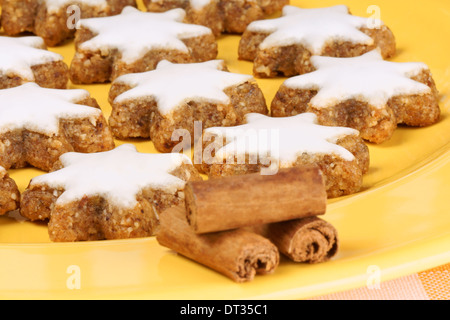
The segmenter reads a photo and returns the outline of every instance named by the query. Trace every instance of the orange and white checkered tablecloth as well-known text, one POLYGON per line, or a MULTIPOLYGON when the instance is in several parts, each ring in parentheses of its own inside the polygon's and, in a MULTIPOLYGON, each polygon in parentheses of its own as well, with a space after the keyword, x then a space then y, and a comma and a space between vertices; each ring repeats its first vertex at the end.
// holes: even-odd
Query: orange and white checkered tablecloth
POLYGON ((450 263, 432 269, 388 281, 383 282, 376 288, 372 288, 364 287, 342 292, 334 293, 313 298, 313 300, 450 300, 450 263))

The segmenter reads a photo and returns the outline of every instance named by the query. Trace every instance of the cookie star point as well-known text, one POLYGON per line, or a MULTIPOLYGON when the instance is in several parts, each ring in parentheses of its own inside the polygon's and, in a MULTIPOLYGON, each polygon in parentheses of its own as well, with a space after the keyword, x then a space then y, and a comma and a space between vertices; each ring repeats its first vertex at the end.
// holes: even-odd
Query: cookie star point
POLYGON ((4 133, 8 131, 25 129, 51 136, 58 133, 59 129, 59 120, 70 118, 97 117, 102 114, 99 109, 74 103, 89 97, 89 93, 85 90, 81 89, 67 89, 69 90, 57 89, 43 88, 32 82, 16 87, 0 90, 0 133, 4 133))
POLYGON ((62 61, 63 57, 56 53, 46 50, 43 39, 36 36, 28 36, 16 38, 4 36, 0 36, 0 71, 6 75, 11 75, 15 74, 20 76, 29 81, 34 81, 34 77, 32 69, 33 66, 56 61, 62 61))

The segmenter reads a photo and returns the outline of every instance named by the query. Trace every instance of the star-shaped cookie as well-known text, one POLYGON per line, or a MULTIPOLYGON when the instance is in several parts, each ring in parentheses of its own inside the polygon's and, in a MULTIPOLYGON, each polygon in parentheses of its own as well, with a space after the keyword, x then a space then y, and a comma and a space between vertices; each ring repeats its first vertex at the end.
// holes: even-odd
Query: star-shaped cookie
POLYGON ((110 93, 110 101, 112 105, 112 112, 109 121, 113 132, 118 138, 142 137, 150 137, 159 151, 169 153, 178 142, 177 138, 172 140, 172 134, 175 129, 186 129, 193 137, 194 131, 194 121, 200 121, 203 127, 235 125, 242 122, 244 114, 251 112, 268 113, 263 94, 251 75, 228 72, 222 60, 215 60, 198 63, 176 64, 163 59, 157 66, 155 70, 139 73, 127 74, 118 78, 113 82, 110 93))
POLYGON ((18 37, 12 37, 0 36, 0 89, 14 87, 27 82, 37 82, 41 87, 60 88, 66 88, 68 80, 68 67, 63 61, 63 57, 56 53, 47 50, 42 38, 34 36, 18 37))
POLYGON ((163 13, 143 12, 133 7, 127 6, 119 15, 108 17, 81 19, 79 23, 80 27, 76 34, 76 45, 77 51, 71 66, 71 80, 77 83, 105 82, 113 79, 122 74, 152 70, 160 60, 165 59, 176 62, 196 62, 214 59, 217 54, 217 44, 214 36, 209 28, 198 25, 182 23, 185 13, 184 9, 174 9, 163 13), (86 63, 87 59, 91 63, 86 63))
POLYGON ((254 21, 248 26, 240 42, 239 49, 239 55, 241 59, 254 60, 254 74, 263 77, 271 77, 281 74, 287 76, 313 71, 308 58, 312 55, 318 55, 342 57, 348 57, 357 56, 379 47, 384 57, 389 57, 395 55, 395 40, 390 30, 380 21, 351 15, 347 7, 343 5, 323 8, 305 9, 287 5, 283 9, 283 15, 279 18, 254 21))
POLYGON ((21 215, 33 220, 49 218, 49 236, 54 241, 68 241, 124 238, 150 236, 157 230, 159 212, 183 199, 183 189, 187 180, 200 178, 188 157, 182 154, 150 154, 138 152, 133 144, 125 144, 109 151, 87 154, 72 152, 66 153, 60 157, 58 170, 33 178, 23 196, 21 204, 21 215), (40 208, 36 207, 35 203, 41 203, 40 208))
POLYGON ((315 113, 305 113, 291 117, 275 118, 259 114, 246 114, 246 124, 238 126, 226 128, 219 127, 209 128, 204 131, 202 154, 195 153, 194 158, 194 163, 201 162, 199 170, 211 176, 222 176, 256 172, 264 174, 274 174, 280 168, 285 168, 305 164, 316 164, 320 166, 325 176, 328 195, 333 197, 358 191, 362 182, 362 176, 368 169, 369 159, 368 148, 360 139, 358 131, 350 128, 325 126, 319 125, 315 113))
POLYGON ((314 56, 310 59, 316 70, 310 73, 289 78, 282 85, 272 103, 272 116, 287 116, 303 112, 313 112, 318 114, 320 124, 352 127, 360 131, 363 138, 373 142, 380 143, 389 139, 392 135, 399 122, 415 126, 425 126, 436 122, 439 118, 440 111, 438 103, 438 94, 429 69, 424 63, 404 63, 385 61, 376 49, 359 57, 347 58, 337 58, 314 56))
POLYGON ((136 6, 136 0, 25 0, 22 1, 3 1, 2 6, 2 25, 6 34, 10 36, 15 36, 25 32, 31 32, 40 37, 45 41, 46 45, 51 46, 61 45, 65 40, 73 38, 79 18, 84 18, 115 15, 120 13, 125 6, 136 6))
POLYGON ((175 8, 183 8, 186 12, 186 22, 204 25, 212 29, 213 33, 218 36, 223 32, 230 33, 242 33, 250 22, 261 19, 281 10, 281 8, 289 2, 288 0, 277 0, 255 1, 250 0, 240 1, 218 0, 192 0, 172 1, 150 0, 144 0, 144 3, 149 12, 161 12, 175 8))
POLYGON ((165 60, 160 62, 155 70, 142 73, 127 74, 118 78, 115 82, 129 85, 133 88, 115 97, 114 102, 119 103, 129 99, 135 99, 149 96, 153 97, 157 102, 159 112, 164 115, 171 113, 183 104, 195 99, 209 101, 213 103, 218 103, 225 104, 230 102, 230 97, 225 94, 224 90, 228 87, 241 84, 253 80, 253 76, 224 71, 224 62, 221 60, 214 60, 200 63, 182 64, 175 64, 165 60))
POLYGON ((43 88, 34 83, 27 83, 17 87, 0 90, 0 164, 6 168, 19 168, 29 164, 46 171, 50 170, 53 164, 62 153, 69 151, 94 152, 108 150, 114 147, 113 138, 103 114, 95 101, 86 90, 78 89, 55 89, 43 88))

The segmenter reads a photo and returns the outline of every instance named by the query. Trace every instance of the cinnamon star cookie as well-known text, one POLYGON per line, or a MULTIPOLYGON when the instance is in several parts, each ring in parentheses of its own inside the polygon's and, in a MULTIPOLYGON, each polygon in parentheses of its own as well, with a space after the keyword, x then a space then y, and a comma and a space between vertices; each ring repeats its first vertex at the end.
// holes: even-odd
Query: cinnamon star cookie
POLYGON ((70 151, 87 152, 95 152, 108 150, 114 147, 113 137, 106 121, 95 99, 91 98, 87 91, 80 89, 56 89, 42 88, 34 83, 28 83, 14 88, 0 90, 0 164, 7 169, 12 168, 20 168, 30 165, 48 172, 61 154, 70 151))
POLYGON ((214 60, 200 63, 176 64, 164 60, 160 62, 155 70, 140 73, 126 74, 116 79, 112 84, 109 97, 112 107, 112 111, 109 121, 114 135, 121 139, 135 137, 151 138, 157 150, 161 152, 171 152, 174 146, 178 145, 181 135, 174 137, 175 130, 180 129, 188 133, 189 141, 184 141, 189 149, 194 140, 195 130, 195 122, 199 122, 199 129, 215 126, 230 126, 242 123, 244 115, 251 112, 268 114, 267 106, 262 92, 254 80, 252 76, 228 72, 222 60, 214 60))
POLYGON ((28 82, 35 82, 42 87, 54 88, 61 89, 66 88, 69 77, 68 67, 63 61, 63 57, 56 53, 47 50, 42 38, 36 36, 16 37, 12 37, 0 36, 0 89, 15 87, 28 82))
POLYGON ((155 154, 139 153, 132 144, 126 144, 109 151, 87 154, 72 152, 62 155, 52 172, 33 178, 23 194, 21 202, 21 214, 32 220, 40 220, 49 219, 49 236, 52 241, 72 241, 133 238, 150 236, 155 233, 159 225, 159 213, 172 205, 180 203, 184 198, 183 190, 186 182, 191 179, 201 179, 187 156, 180 154, 155 154))
POLYGON ((361 139, 357 130, 351 128, 324 126, 318 124, 316 115, 312 113, 305 113, 290 117, 276 118, 270 117, 260 114, 250 113, 245 116, 245 123, 241 125, 232 127, 215 127, 204 130, 202 141, 202 148, 195 148, 194 163, 200 171, 211 177, 216 177, 259 172, 263 174, 275 174, 279 168, 286 168, 308 164, 318 165, 324 174, 326 188, 329 198, 354 193, 360 190, 363 174, 368 171, 369 161, 369 153, 368 148, 361 139))
POLYGON ((430 125, 438 121, 440 116, 438 93, 429 68, 423 63, 397 63, 383 60, 381 54, 375 50, 359 57, 347 58, 336 58, 313 56, 310 61, 317 71, 289 78, 282 84, 271 105, 272 116, 284 117, 306 112, 312 112, 317 115, 319 123, 325 125, 350 127, 359 130, 363 139, 379 144, 389 139, 399 123, 411 126, 425 126, 430 125))
POLYGON ((76 28, 78 27, 77 22, 81 18, 108 16, 119 14, 125 6, 136 6, 136 0, 2 0, 2 25, 6 34, 12 36, 25 32, 31 32, 38 36, 42 37, 48 46, 54 46, 62 44, 65 40, 73 38, 76 28))
POLYGON ((123 74, 148 71, 154 69, 159 61, 165 59, 176 63, 197 62, 215 59, 217 52, 217 44, 211 29, 198 25, 182 23, 186 12, 182 9, 174 9, 163 13, 143 12, 133 7, 125 7, 121 14, 109 17, 81 19, 79 23, 80 29, 77 30, 75 40, 76 52, 71 64, 70 70, 71 80, 75 83, 90 83, 111 81, 123 74))
POLYGON ((144 0, 144 4, 150 12, 163 12, 175 8, 183 8, 186 12, 185 22, 203 25, 212 29, 213 33, 217 36, 223 32, 228 33, 242 33, 250 22, 261 19, 281 10, 284 5, 288 4, 289 0, 265 0, 267 1, 239 0, 144 0))
POLYGON ((239 59, 254 61, 253 69, 255 76, 262 77, 289 76, 311 72, 314 68, 310 61, 310 56, 315 55, 338 57, 349 57, 358 56, 376 48, 380 49, 384 58, 392 57, 396 50, 395 40, 391 31, 382 21, 373 19, 354 16, 349 13, 349 9, 343 5, 330 7, 310 9, 304 9, 292 6, 284 6, 282 17, 278 18, 255 21, 249 24, 239 43, 239 59))

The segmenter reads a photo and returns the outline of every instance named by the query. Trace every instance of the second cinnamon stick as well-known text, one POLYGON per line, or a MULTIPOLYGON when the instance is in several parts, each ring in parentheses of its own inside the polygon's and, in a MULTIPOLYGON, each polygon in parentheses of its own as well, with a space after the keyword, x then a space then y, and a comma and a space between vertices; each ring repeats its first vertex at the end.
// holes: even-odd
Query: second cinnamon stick
POLYGON ((156 237, 159 244, 195 261, 209 267, 239 283, 253 280, 256 274, 272 274, 279 264, 279 252, 275 245, 262 236, 255 233, 241 229, 218 232, 206 234, 196 234, 188 224, 186 220, 185 208, 181 206, 176 206, 168 209, 161 213, 161 225, 156 237))
POLYGON ((258 224, 263 224, 320 215, 326 212, 327 195, 322 173, 317 166, 304 166, 285 169, 281 169, 274 175, 248 174, 188 183, 185 188, 185 198, 187 217, 189 224, 196 233, 203 233, 219 231, 243 227, 258 224))
POLYGON ((308 217, 305 218, 251 227, 250 230, 267 238, 276 245, 280 252, 295 262, 311 263, 311 264, 324 262, 329 260, 337 254, 339 243, 338 235, 337 231, 332 224, 318 217, 308 217))

